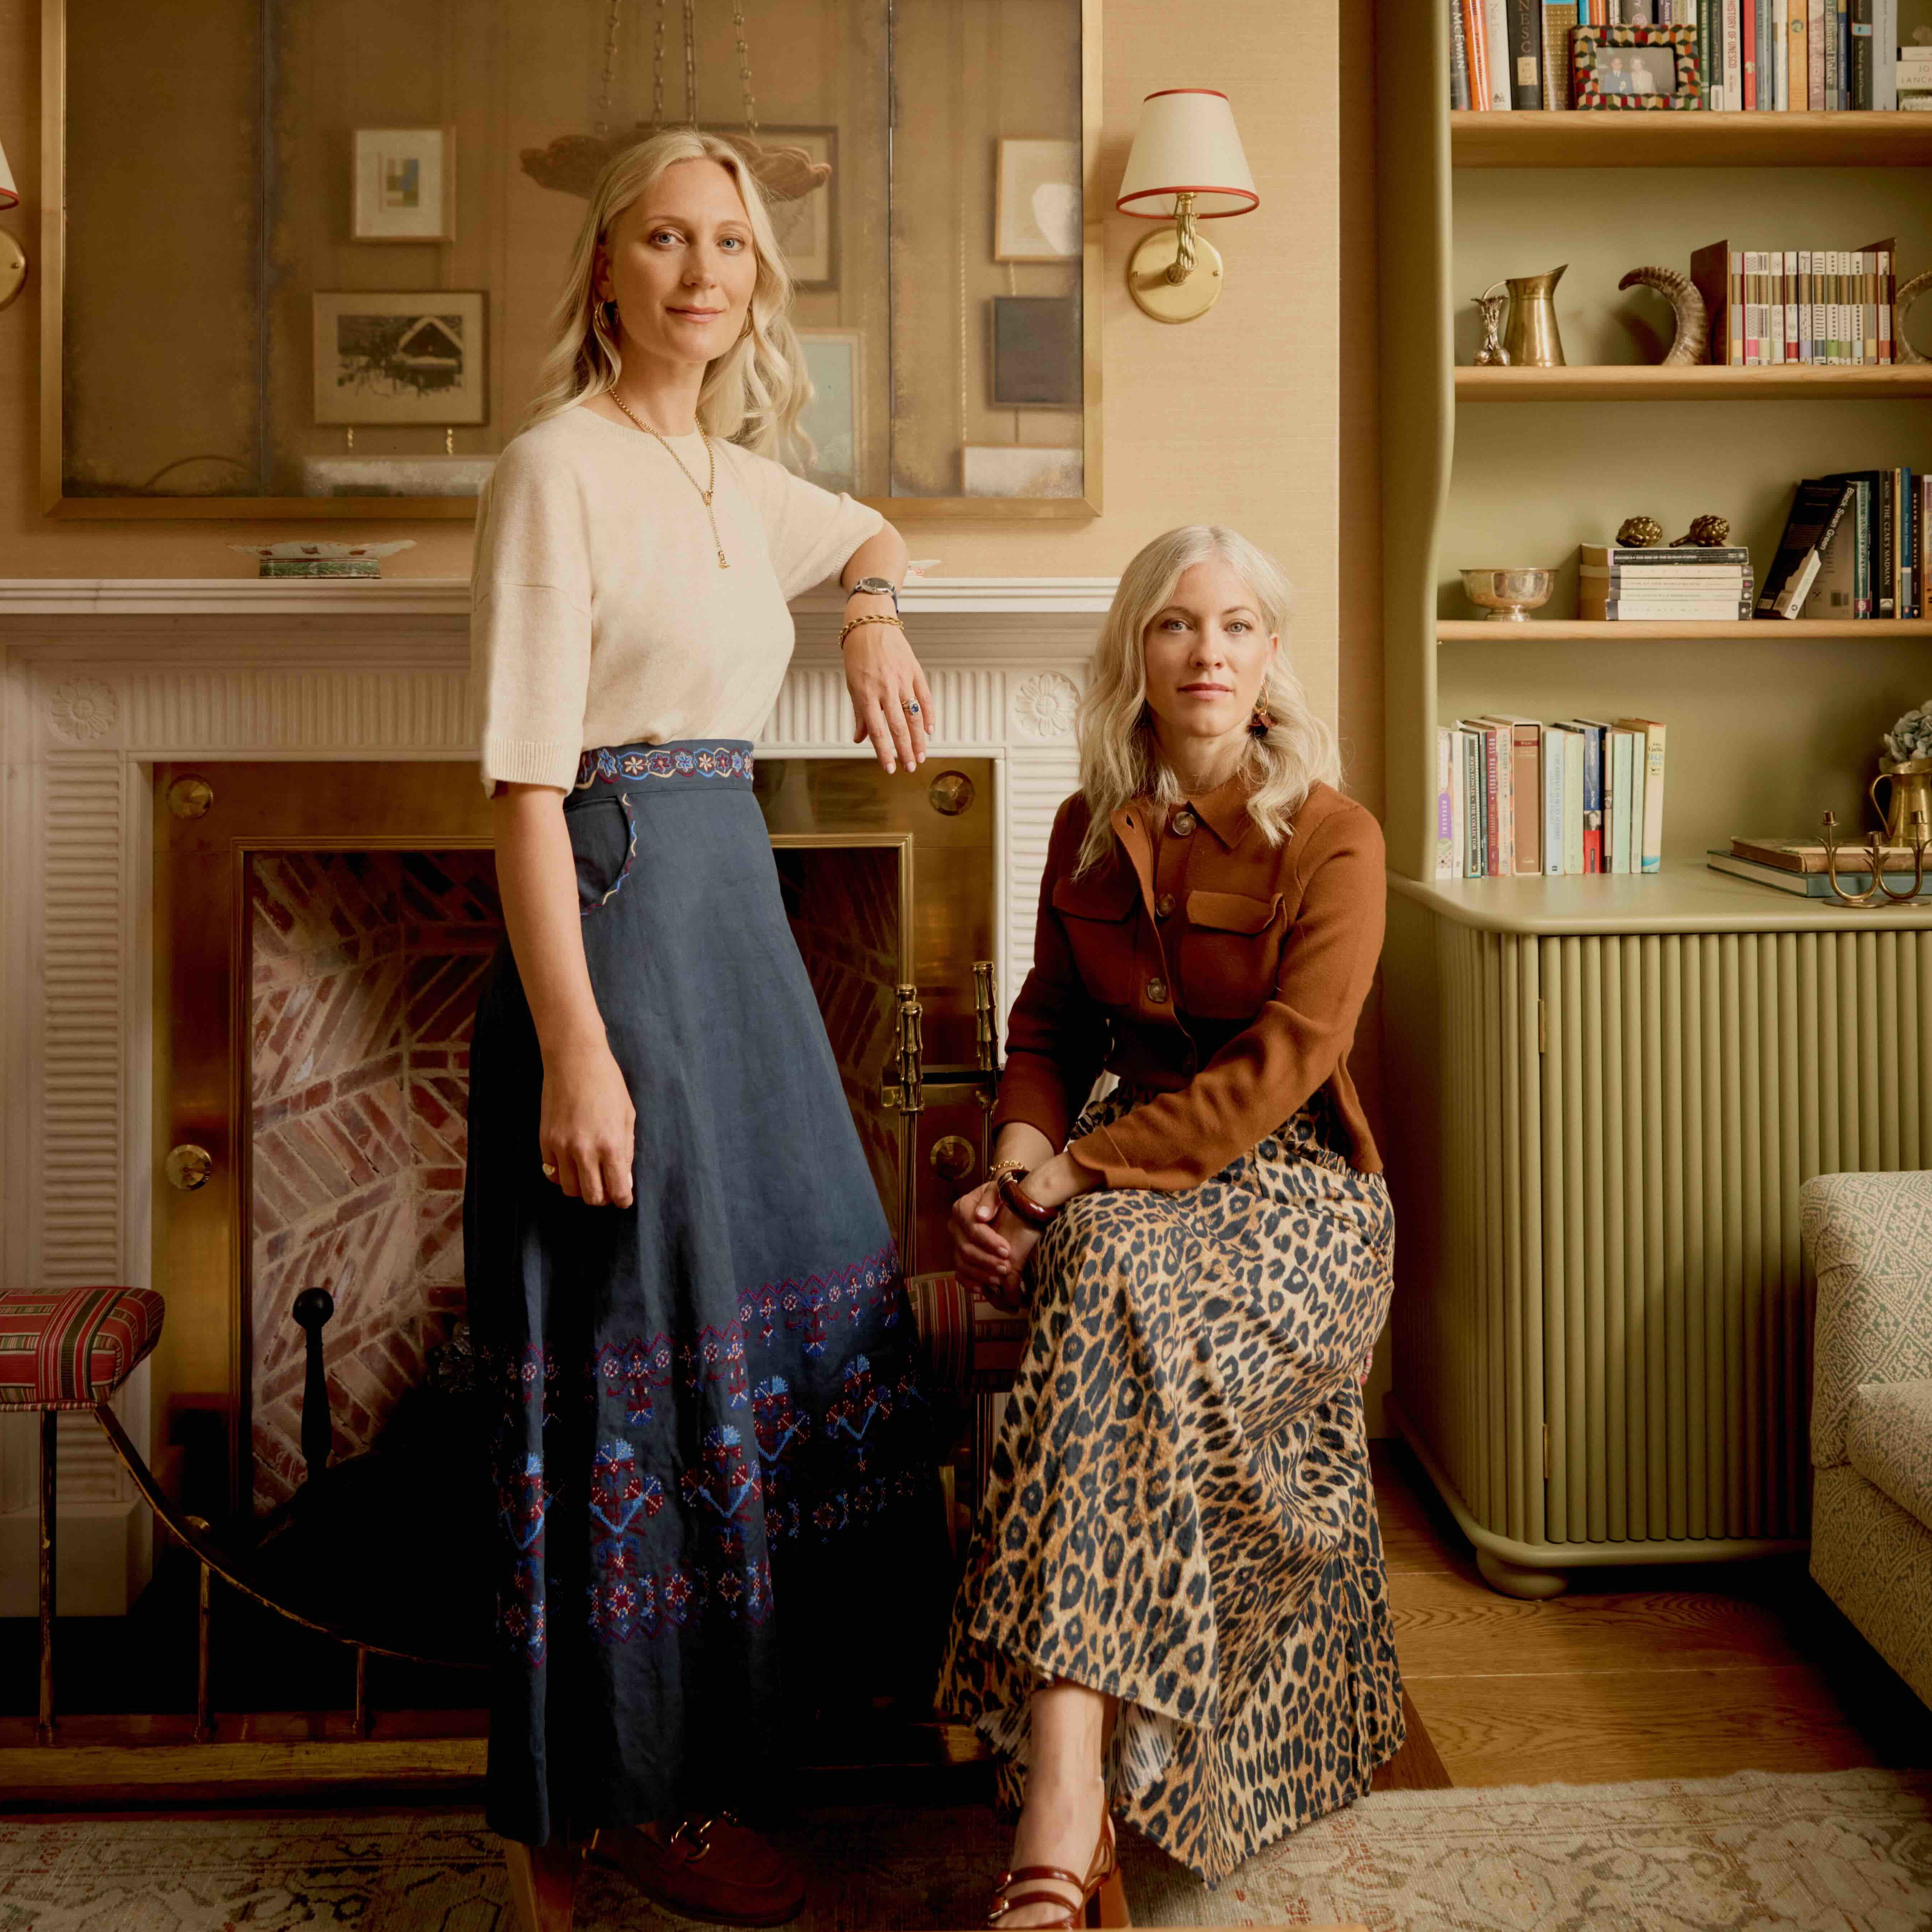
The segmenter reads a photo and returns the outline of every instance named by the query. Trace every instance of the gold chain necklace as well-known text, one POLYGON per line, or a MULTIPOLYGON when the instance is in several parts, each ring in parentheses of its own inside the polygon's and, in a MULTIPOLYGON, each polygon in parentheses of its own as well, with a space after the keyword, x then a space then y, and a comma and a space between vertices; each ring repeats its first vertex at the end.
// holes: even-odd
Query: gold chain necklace
POLYGON ((640 419, 613 388, 607 392, 613 401, 637 427, 656 437, 700 495, 709 518, 719 568, 730 568, 718 530, 713 503, 716 482, 716 448, 707 435, 704 439, 709 461, 709 486, 700 484, 663 435, 640 419))

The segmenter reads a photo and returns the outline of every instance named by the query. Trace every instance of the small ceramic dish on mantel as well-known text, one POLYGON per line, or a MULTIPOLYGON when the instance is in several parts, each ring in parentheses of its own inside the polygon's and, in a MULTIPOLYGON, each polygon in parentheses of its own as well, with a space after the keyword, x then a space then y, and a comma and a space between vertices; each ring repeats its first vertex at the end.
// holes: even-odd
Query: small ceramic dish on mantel
POLYGON ((380 578, 381 560, 415 546, 415 539, 381 543, 352 544, 332 542, 286 542, 266 544, 230 544, 231 550, 257 559, 259 577, 266 578, 380 578))

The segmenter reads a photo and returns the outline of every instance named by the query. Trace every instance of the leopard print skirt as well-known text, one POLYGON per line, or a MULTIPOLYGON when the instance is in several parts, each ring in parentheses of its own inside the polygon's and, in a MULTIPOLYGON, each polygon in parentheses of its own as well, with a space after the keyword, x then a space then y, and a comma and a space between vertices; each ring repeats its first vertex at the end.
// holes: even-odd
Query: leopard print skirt
MULTIPOLYGON (((1339 1120, 1325 1092, 1207 1183, 1185 1193, 1103 1190, 1070 1202, 1034 1252, 1030 1342, 1008 1400, 949 1635, 939 1700, 994 1747, 1008 1803, 1023 1790, 1031 1691, 1046 1678, 1069 1678, 1120 1700, 1106 1769, 1115 1813, 1204 1879, 1216 1882, 1272 1839, 1353 1801, 1403 1741, 1401 1691, 1366 1448, 1359 1378, 1388 1310, 1394 1218, 1383 1179, 1350 1167, 1339 1120)), ((1119 1117, 1144 1096, 1120 1088, 1090 1107, 1076 1134, 1119 1117)))

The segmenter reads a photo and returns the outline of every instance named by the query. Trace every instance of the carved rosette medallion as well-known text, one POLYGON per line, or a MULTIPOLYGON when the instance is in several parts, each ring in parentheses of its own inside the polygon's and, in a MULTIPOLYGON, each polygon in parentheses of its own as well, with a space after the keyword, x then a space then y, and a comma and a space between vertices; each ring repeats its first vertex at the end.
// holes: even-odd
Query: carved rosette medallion
POLYGON ((1078 698, 1078 689, 1071 680, 1058 672, 1040 672, 1030 675, 1018 684, 1011 698, 1014 729, 1027 736, 1041 740, 1062 739, 1072 734, 1074 726, 1078 698))
POLYGON ((66 680, 54 688, 49 700, 48 715, 50 728, 57 736, 71 743, 88 744, 105 736, 114 728, 118 712, 116 692, 107 685, 88 676, 66 680))

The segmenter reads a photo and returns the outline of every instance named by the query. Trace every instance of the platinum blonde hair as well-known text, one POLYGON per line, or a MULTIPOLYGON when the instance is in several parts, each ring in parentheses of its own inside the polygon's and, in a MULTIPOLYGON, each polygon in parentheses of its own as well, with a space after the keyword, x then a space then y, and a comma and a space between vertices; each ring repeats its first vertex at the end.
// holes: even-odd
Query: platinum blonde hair
POLYGON ((606 323, 596 286, 597 262, 615 220, 671 165, 699 158, 715 160, 731 175, 743 202, 754 244, 756 274, 749 306, 750 329, 705 369, 697 408, 698 424, 706 432, 783 462, 789 454, 808 461, 812 446, 800 426, 800 417, 812 394, 800 347, 788 316, 794 285, 774 232, 761 189, 737 149, 720 136, 687 128, 664 130, 613 155, 593 187, 552 321, 552 344, 541 366, 536 394, 524 426, 539 422, 584 398, 605 393, 616 386, 622 367, 619 339, 606 323))
POLYGON ((1293 588, 1276 560, 1238 532, 1223 526, 1194 525, 1171 529, 1144 546, 1124 570, 1103 624, 1079 712, 1082 790, 1090 807, 1090 820, 1076 870, 1084 871, 1106 855, 1114 842, 1111 814, 1136 797, 1172 804, 1182 796, 1179 784, 1162 758, 1147 702, 1144 637, 1148 626, 1172 600, 1184 572, 1196 563, 1219 557, 1242 578, 1255 601, 1264 634, 1284 637, 1264 676, 1259 696, 1274 719, 1269 730, 1248 739, 1240 766, 1254 784, 1246 809, 1269 844, 1277 846, 1288 835, 1293 816, 1318 782, 1339 787, 1342 778, 1336 739, 1327 724, 1311 710, 1290 661, 1286 638, 1292 615, 1293 588))

